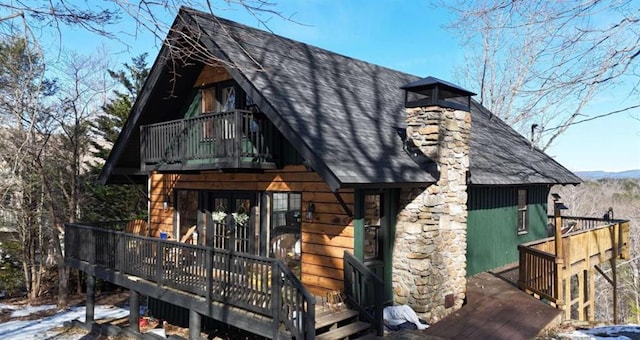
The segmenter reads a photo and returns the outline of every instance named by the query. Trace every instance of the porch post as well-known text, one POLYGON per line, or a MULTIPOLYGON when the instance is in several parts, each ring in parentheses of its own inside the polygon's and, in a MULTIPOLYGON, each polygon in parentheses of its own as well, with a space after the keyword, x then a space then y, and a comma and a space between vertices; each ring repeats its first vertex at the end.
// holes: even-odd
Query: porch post
POLYGON ((560 207, 561 203, 557 202, 554 202, 554 212, 555 244, 555 254, 557 258, 564 260, 563 254, 562 235, 562 224, 561 211, 560 207))
POLYGON ((201 339, 200 335, 201 331, 201 315, 196 311, 194 309, 190 309, 189 312, 189 340, 196 340, 201 339))
POLYGON ((89 327, 94 323, 94 319, 95 297, 95 276, 91 275, 87 275, 86 280, 86 310, 85 325, 89 327))
POLYGON ((140 332, 139 321, 139 296, 138 292, 134 290, 130 290, 129 293, 130 294, 129 299, 129 306, 130 310, 129 319, 129 327, 131 331, 138 333, 140 332))

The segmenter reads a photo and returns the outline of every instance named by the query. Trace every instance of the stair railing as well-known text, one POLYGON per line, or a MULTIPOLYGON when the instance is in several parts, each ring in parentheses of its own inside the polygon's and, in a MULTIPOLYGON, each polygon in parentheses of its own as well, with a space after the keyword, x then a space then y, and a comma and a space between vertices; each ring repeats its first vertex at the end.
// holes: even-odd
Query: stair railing
POLYGON ((350 253, 346 250, 344 253, 344 282, 346 302, 352 308, 359 312, 362 317, 372 324, 378 336, 383 336, 384 331, 383 312, 384 285, 382 280, 372 271, 350 253))
POLYGON ((315 339, 315 298, 303 285, 287 265, 281 260, 274 261, 272 276, 272 302, 274 325, 274 339, 276 339, 279 331, 280 324, 283 323, 285 327, 295 339, 315 339))

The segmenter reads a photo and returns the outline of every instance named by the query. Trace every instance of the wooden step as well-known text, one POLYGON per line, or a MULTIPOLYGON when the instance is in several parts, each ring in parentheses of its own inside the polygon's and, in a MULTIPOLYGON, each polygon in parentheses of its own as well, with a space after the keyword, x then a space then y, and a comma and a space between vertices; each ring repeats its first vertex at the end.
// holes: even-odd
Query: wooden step
POLYGON ((320 314, 316 316, 315 328, 318 329, 343 321, 348 319, 353 318, 358 316, 358 312, 350 309, 346 309, 338 312, 329 312, 320 314))
POLYGON ((356 321, 358 322, 351 323, 342 327, 337 328, 330 331, 316 336, 316 340, 334 340, 343 339, 350 336, 357 334, 370 328, 371 326, 369 323, 360 321, 356 321))

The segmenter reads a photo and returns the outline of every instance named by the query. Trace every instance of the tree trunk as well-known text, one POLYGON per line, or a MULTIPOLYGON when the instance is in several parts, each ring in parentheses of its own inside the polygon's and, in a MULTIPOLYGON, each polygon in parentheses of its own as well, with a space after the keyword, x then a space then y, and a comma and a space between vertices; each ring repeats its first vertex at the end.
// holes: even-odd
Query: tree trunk
POLYGON ((67 307, 69 302, 68 299, 69 274, 69 268, 63 265, 58 265, 58 274, 59 282, 57 302, 57 307, 61 309, 67 307))
POLYGON ((61 243, 59 233, 64 230, 61 223, 57 223, 52 230, 53 251, 58 273, 58 287, 57 308, 66 308, 68 305, 69 279, 69 268, 66 267, 64 261, 64 255, 62 251, 61 243))

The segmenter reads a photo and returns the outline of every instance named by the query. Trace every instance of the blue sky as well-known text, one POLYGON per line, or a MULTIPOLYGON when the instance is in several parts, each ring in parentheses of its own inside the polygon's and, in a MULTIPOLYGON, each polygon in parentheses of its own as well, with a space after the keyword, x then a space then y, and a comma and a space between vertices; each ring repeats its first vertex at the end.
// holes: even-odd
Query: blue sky
MULTIPOLYGON (((449 21, 449 13, 426 2, 405 0, 387 1, 340 1, 320 0, 298 1, 277 1, 275 9, 292 18, 296 23, 274 17, 269 20, 268 26, 274 33, 349 56, 420 76, 433 76, 453 82, 459 82, 454 76, 454 68, 464 64, 464 53, 453 33, 442 28, 449 21)), ((622 113, 574 126, 557 139, 554 145, 547 150, 548 154, 573 171, 590 170, 620 171, 640 168, 640 113, 637 109, 634 113, 622 113)), ((131 45, 128 49, 120 43, 102 40, 88 33, 73 31, 71 40, 67 36, 62 44, 68 49, 76 49, 86 53, 104 44, 111 50, 114 61, 122 63, 143 52, 148 52, 152 62, 159 49, 158 42, 146 34, 125 38, 131 45)), ((606 112, 616 105, 635 104, 640 98, 627 96, 627 91, 620 96, 610 93, 603 94, 597 98, 594 104, 585 110, 589 115, 606 112)), ((244 10, 229 7, 220 1, 213 1, 220 6, 216 11, 218 15, 255 27, 259 26, 259 22, 244 10)), ((131 31, 134 25, 125 17, 120 27, 123 31, 131 31)), ((478 89, 469 88, 472 92, 478 89)))

